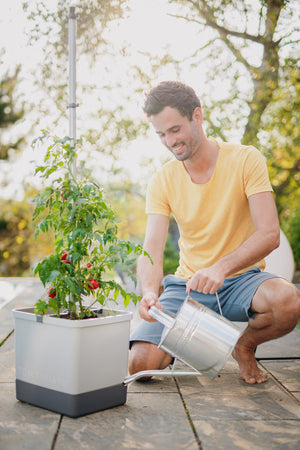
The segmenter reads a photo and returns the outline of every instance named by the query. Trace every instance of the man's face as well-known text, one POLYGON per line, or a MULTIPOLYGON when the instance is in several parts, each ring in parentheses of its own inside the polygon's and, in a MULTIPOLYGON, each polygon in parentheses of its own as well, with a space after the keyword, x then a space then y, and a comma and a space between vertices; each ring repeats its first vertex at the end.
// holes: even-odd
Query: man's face
POLYGON ((162 142, 173 154, 179 161, 184 161, 192 157, 198 149, 201 142, 201 135, 197 123, 194 119, 191 122, 186 116, 182 116, 177 109, 169 107, 165 107, 161 112, 150 117, 153 126, 157 134, 160 138, 162 142))

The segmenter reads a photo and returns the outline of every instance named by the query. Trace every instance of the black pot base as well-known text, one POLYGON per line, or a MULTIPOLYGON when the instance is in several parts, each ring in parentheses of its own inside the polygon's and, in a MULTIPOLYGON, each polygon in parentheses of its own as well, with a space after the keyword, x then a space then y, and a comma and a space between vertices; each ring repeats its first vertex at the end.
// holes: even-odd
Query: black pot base
POLYGON ((57 413, 66 415, 73 418, 78 417, 114 407, 122 405, 126 402, 127 392, 127 386, 122 384, 108 387, 84 393, 74 395, 46 388, 16 379, 16 399, 57 413))

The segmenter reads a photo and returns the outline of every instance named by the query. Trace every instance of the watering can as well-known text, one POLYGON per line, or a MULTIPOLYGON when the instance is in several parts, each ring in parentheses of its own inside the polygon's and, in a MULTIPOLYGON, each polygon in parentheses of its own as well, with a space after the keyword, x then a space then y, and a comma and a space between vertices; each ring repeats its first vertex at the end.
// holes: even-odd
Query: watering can
POLYGON ((241 330, 234 324, 226 318, 194 300, 188 295, 175 316, 171 313, 167 311, 162 311, 153 306, 149 310, 149 314, 164 325, 159 348, 176 358, 195 370, 191 371, 159 370, 147 370, 139 372, 127 378, 124 382, 125 385, 139 378, 147 376, 194 376, 205 375, 212 379, 214 379, 222 369, 230 356, 241 334, 241 330))

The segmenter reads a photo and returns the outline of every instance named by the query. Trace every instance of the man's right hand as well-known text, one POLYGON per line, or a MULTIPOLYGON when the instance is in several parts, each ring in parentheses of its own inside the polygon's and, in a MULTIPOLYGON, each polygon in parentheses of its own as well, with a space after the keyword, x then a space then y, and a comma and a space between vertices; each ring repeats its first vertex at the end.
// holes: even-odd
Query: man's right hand
POLYGON ((151 306, 155 306, 157 308, 161 310, 163 309, 161 304, 158 299, 158 296, 154 293, 151 292, 147 293, 143 296, 139 306, 139 313, 141 318, 145 320, 150 322, 154 322, 156 321, 148 312, 151 306))

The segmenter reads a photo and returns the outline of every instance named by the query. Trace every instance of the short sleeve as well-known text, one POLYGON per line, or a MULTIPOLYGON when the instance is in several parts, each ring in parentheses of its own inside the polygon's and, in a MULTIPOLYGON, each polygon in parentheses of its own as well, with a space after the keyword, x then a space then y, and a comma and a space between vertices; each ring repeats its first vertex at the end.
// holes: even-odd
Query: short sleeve
POLYGON ((171 209, 168 200, 165 184, 162 179, 161 173, 156 173, 151 179, 147 189, 146 200, 146 214, 160 214, 169 217, 171 213, 171 209))
POLYGON ((247 156, 245 160, 243 175, 244 184, 245 192, 247 197, 257 193, 264 192, 273 191, 269 178, 267 166, 265 157, 254 147, 249 147, 247 156))

